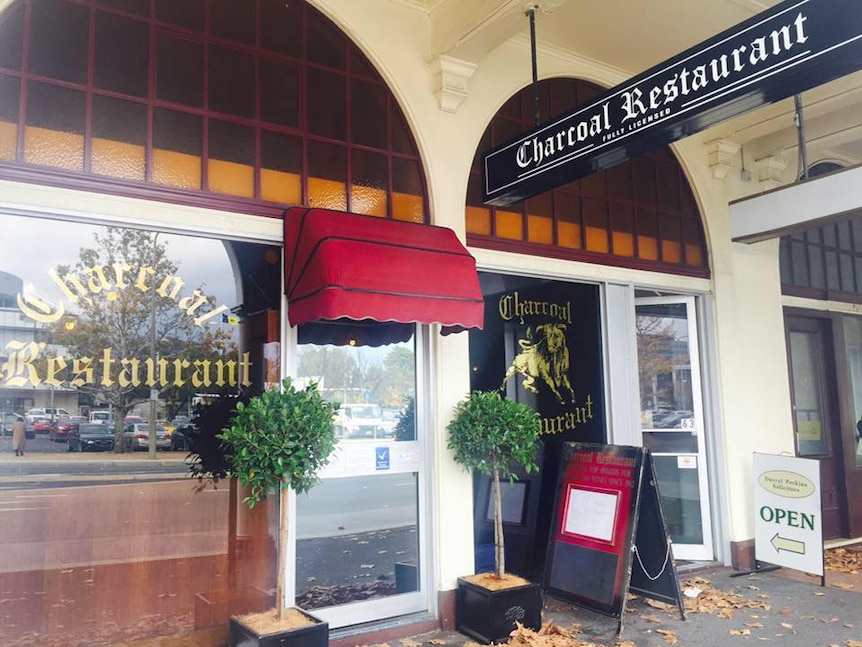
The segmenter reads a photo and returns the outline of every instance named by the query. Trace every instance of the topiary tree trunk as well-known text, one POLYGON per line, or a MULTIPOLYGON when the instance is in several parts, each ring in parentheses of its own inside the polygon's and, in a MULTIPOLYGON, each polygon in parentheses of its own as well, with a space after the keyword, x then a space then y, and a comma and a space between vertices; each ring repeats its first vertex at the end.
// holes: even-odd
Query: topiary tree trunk
POLYGON ((327 464, 336 444, 334 415, 339 405, 324 400, 315 383, 298 390, 287 377, 279 389, 272 389, 250 399, 247 404, 239 403, 228 427, 218 436, 229 450, 226 457, 231 466, 231 473, 250 489, 245 501, 250 508, 274 491, 280 495, 280 511, 278 525, 278 542, 276 594, 277 598, 276 615, 280 621, 284 613, 284 582, 287 571, 286 549, 288 538, 288 497, 285 490, 291 489, 297 493, 304 493, 317 482, 317 472, 327 464))
POLYGON ((500 477, 515 479, 514 468, 521 465, 528 473, 537 470, 536 457, 537 446, 541 425, 539 415, 529 405, 508 400, 498 391, 473 391, 455 407, 454 415, 447 428, 449 432, 448 448, 454 452, 454 460, 465 468, 479 471, 493 478, 494 487, 495 573, 501 579, 505 573, 505 555, 500 477))

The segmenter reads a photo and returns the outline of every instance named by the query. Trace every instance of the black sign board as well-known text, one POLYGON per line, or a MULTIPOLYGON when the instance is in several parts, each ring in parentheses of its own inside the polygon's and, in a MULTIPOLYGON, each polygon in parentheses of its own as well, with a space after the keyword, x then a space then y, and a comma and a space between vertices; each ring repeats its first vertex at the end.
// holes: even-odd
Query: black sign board
MULTIPOLYGON (((533 581, 541 581, 545 568, 546 548, 549 537, 562 448, 565 442, 605 443, 606 435, 601 338, 600 296, 598 286, 479 272, 486 305, 484 330, 470 332, 471 389, 494 390, 505 384, 508 399, 528 404, 540 414, 542 429, 541 472, 530 475, 528 489, 519 492, 528 496, 524 527, 514 523, 504 524, 507 568, 533 581), (534 494, 540 498, 534 507, 531 502, 534 494)), ((481 550, 487 550, 486 543, 493 540, 492 525, 484 525, 477 515, 476 542, 481 550)), ((476 515, 485 509, 486 494, 478 487, 475 493, 476 515)), ((515 486, 510 493, 514 499, 520 486, 515 486)))
POLYGON ((772 103, 862 69, 862 11, 859 0, 787 0, 610 90, 583 107, 579 107, 483 155, 483 196, 486 203, 501 206, 536 195, 675 141, 766 104, 772 103))
POLYGON ((629 590, 650 598, 677 605, 684 619, 684 609, 661 504, 651 455, 645 448, 579 443, 565 443, 557 495, 555 524, 549 544, 544 585, 549 593, 572 603, 619 619, 618 634, 622 629, 622 620, 629 590))

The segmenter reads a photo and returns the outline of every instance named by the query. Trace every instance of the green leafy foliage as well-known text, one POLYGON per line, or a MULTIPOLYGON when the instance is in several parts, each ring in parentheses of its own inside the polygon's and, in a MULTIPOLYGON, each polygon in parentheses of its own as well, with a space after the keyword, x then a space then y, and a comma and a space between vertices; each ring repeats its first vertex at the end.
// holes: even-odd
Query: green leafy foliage
POLYGON ((248 403, 251 397, 249 394, 238 394, 225 390, 212 399, 209 403, 200 405, 192 417, 192 428, 186 432, 189 440, 189 453, 186 460, 191 477, 198 479, 201 490, 211 483, 216 485, 220 479, 228 478, 231 474, 231 465, 227 460, 224 443, 220 438, 222 430, 229 425, 239 403, 248 403))
POLYGON ((453 418, 448 425, 449 437, 448 448, 454 452, 454 460, 466 468, 479 471, 492 477, 494 490, 495 574, 501 579, 505 572, 505 558, 500 481, 502 475, 514 481, 516 475, 513 468, 520 465, 528 472, 539 470, 536 463, 537 445, 541 427, 541 420, 537 412, 527 405, 503 398, 499 391, 472 391, 469 396, 456 405, 453 418))
POLYGON ((409 397, 406 405, 403 410, 399 413, 396 423, 395 430, 395 439, 398 441, 410 441, 416 439, 415 428, 415 398, 409 397))
POLYGON ((227 448, 226 458, 231 467, 231 473, 249 488, 250 494, 245 500, 250 508, 278 488, 289 488, 298 493, 305 492, 317 482, 317 472, 327 464, 336 443, 333 416, 339 405, 324 400, 314 383, 298 390, 287 377, 280 389, 272 389, 250 399, 247 403, 239 402, 227 428, 218 436, 227 448))
POLYGON ((495 471, 510 479, 516 477, 512 469, 520 464, 528 472, 539 469, 535 462, 537 443, 540 431, 540 417, 530 406, 503 398, 499 391, 472 391, 469 396, 456 405, 453 418, 448 425, 449 437, 448 448, 453 451, 455 461, 466 468, 476 470, 493 477, 495 471))

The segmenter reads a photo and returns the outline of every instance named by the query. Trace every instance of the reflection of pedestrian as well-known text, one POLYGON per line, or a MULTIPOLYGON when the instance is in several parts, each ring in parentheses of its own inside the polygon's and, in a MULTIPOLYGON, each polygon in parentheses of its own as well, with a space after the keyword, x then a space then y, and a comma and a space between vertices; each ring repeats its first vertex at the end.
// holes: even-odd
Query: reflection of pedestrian
POLYGON ((25 423, 22 417, 18 416, 12 427, 12 445, 15 452, 16 456, 24 456, 25 438, 25 423))

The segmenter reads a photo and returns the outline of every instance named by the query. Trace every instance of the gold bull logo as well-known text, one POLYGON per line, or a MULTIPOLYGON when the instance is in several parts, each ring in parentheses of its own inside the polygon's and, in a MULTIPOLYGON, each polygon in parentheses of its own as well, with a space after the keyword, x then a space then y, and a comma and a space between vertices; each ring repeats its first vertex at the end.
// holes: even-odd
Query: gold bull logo
POLYGON ((566 324, 559 323, 536 325, 535 340, 529 327, 525 338, 517 340, 522 350, 515 356, 505 375, 503 383, 516 374, 523 375, 522 386, 533 393, 539 393, 536 381, 545 382, 561 404, 565 403, 564 392, 573 403, 576 399, 568 376, 570 364, 570 358, 565 336, 566 324))

